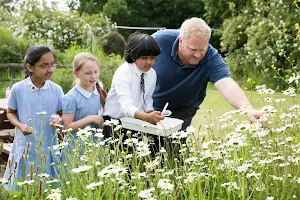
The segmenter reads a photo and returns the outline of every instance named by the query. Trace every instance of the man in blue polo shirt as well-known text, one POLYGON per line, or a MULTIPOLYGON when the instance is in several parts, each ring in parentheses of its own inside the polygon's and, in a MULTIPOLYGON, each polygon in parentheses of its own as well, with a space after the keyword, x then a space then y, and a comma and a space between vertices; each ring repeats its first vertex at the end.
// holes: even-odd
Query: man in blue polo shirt
POLYGON ((192 119, 206 95, 206 90, 208 82, 212 82, 216 88, 223 96, 234 108, 247 107, 248 114, 248 119, 252 122, 256 122, 258 118, 264 114, 253 108, 245 94, 237 84, 230 76, 227 66, 222 57, 214 47, 208 43, 211 35, 211 28, 207 25, 205 21, 199 18, 191 18, 184 21, 179 30, 160 30, 152 35, 160 46, 161 50, 161 54, 156 57, 156 62, 153 67, 157 74, 157 84, 153 96, 154 106, 155 110, 162 110, 166 102, 169 102, 169 108, 172 112, 172 116, 183 120, 184 122, 182 129, 185 130, 190 124, 192 119))

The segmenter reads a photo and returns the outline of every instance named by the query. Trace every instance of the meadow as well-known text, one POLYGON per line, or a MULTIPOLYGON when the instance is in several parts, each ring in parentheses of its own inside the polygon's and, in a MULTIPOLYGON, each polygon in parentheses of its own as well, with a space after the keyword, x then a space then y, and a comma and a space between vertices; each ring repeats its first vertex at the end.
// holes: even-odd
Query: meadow
MULTIPOLYGON (((176 132, 166 139, 172 144, 161 147, 159 153, 152 157, 149 145, 152 141, 146 134, 127 131, 128 140, 122 141, 122 136, 103 139, 102 129, 92 129, 88 127, 73 134, 68 129, 63 133, 68 135, 68 140, 48 149, 57 156, 58 162, 51 164, 56 168, 57 178, 44 173, 45 161, 42 152, 36 163, 28 163, 29 169, 17 184, 21 190, 7 193, 0 187, 0 199, 49 199, 53 200, 110 199, 146 199, 150 200, 161 199, 224 200, 247 199, 272 200, 299 199, 300 169, 300 107, 299 40, 300 36, 299 17, 299 0, 289 1, 240 1, 241 5, 230 1, 227 8, 223 1, 215 2, 206 0, 204 8, 208 8, 206 16, 212 19, 212 24, 222 22, 221 51, 226 54, 225 60, 234 78, 241 81, 246 85, 246 77, 250 77, 260 84, 268 82, 272 87, 277 88, 276 92, 264 85, 253 85, 246 93, 254 107, 264 112, 264 116, 259 119, 257 123, 250 123, 247 119, 247 108, 233 109, 210 84, 205 100, 193 120, 192 125, 185 131, 176 132), (64 152, 65 160, 60 162, 60 152, 64 152), (187 137, 187 143, 181 143, 187 137)), ((22 40, 15 41, 16 36, 5 37, 0 42, 4 42, 2 55, 6 55, 8 47, 19 50, 26 46, 28 40, 42 39, 38 43, 43 43, 49 39, 51 43, 55 42, 54 37, 65 35, 66 30, 74 37, 62 37, 54 46, 64 51, 64 55, 58 56, 58 60, 64 64, 71 62, 77 52, 87 51, 87 47, 77 49, 76 45, 91 47, 89 33, 93 27, 108 27, 113 25, 106 16, 85 17, 76 13, 53 13, 49 10, 32 10, 29 5, 28 10, 24 9, 14 20, 9 12, 2 8, 1 23, 5 25, 4 33, 10 34, 10 29, 21 33, 22 40), (53 34, 48 31, 49 26, 58 27, 53 34)), ((73 77, 70 69, 57 69, 52 79, 62 86, 65 93, 72 87, 73 77)), ((94 55, 100 55, 99 62, 105 66, 118 66, 122 61, 121 56, 107 56, 96 51, 94 55)), ((104 67, 100 78, 107 90, 116 67, 104 67)), ((115 120, 104 122, 112 128, 117 135, 123 127, 115 120)), ((15 174, 13 169, 17 162, 8 162, 11 169, 8 180, 0 178, 0 184, 6 185, 15 174)), ((0 83, 0 96, 4 98, 6 86, 11 86, 12 82, 0 83)), ((10 73, 1 71, 0 78, 12 77, 10 73)), ((21 159, 25 163, 29 156, 26 149, 21 159)), ((43 143, 42 138, 36 138, 38 145, 43 143)), ((22 80, 22 75, 18 73, 17 78, 22 80)), ((16 54, 10 53, 13 59, 16 54)), ((44 112, 41 116, 41 124, 43 119, 44 112)), ((6 166, 0 166, 1 171, 6 166)))
MULTIPOLYGON (((149 146, 150 140, 142 133, 134 134, 127 132, 129 138, 122 143, 122 137, 103 140, 102 129, 87 129, 76 132, 76 136, 69 133, 69 140, 51 148, 59 157, 59 151, 67 152, 65 161, 55 164, 59 177, 53 178, 44 173, 37 174, 34 167, 27 178, 17 184, 23 189, 18 192, 7 193, 1 190, 1 199, 268 199, 299 199, 300 169, 299 165, 300 147, 300 142, 298 134, 300 130, 300 113, 299 96, 284 95, 260 85, 256 91, 246 92, 254 106, 264 111, 265 115, 259 123, 249 123, 246 118, 246 109, 242 108, 237 110, 233 109, 220 95, 216 90, 210 89, 203 104, 192 122, 193 127, 189 127, 185 132, 181 131, 172 134, 169 139, 179 147, 179 156, 174 149, 170 150, 169 146, 163 147, 155 157, 151 157, 149 146), (260 122, 268 119, 268 127, 262 127, 260 122), (187 144, 182 144, 180 139, 188 137, 187 144), (71 144, 75 144, 75 148, 69 148, 71 144), (92 137, 97 139, 93 142, 92 137)), ((123 128, 115 120, 105 122, 112 127, 117 134, 123 128)), ((39 172, 46 166, 40 165, 39 172)), ((7 180, 0 179, 5 184, 7 180)))

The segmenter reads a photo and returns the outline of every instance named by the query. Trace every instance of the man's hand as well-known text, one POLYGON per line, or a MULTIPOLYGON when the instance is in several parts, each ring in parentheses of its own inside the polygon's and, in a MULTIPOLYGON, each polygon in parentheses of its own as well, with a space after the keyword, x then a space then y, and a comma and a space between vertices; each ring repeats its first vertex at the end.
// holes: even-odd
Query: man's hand
POLYGON ((260 122, 264 128, 265 127, 267 126, 267 118, 265 117, 263 112, 255 109, 252 107, 248 107, 247 109, 246 107, 247 115, 248 119, 253 123, 254 123, 260 122))

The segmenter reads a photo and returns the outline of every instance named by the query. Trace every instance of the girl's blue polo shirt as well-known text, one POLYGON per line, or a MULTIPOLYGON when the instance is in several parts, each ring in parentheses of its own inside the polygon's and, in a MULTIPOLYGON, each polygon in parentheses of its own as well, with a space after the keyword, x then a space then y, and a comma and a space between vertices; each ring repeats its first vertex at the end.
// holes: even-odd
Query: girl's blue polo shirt
MULTIPOLYGON (((72 121, 77 121, 81 119, 90 115, 98 115, 98 110, 102 109, 100 101, 100 95, 96 88, 93 93, 88 92, 82 88, 78 85, 77 85, 71 89, 63 98, 63 104, 62 109, 63 113, 68 114, 73 114, 74 116, 74 120, 72 121)), ((99 126, 97 125, 92 123, 87 126, 89 126, 97 128, 99 126)))

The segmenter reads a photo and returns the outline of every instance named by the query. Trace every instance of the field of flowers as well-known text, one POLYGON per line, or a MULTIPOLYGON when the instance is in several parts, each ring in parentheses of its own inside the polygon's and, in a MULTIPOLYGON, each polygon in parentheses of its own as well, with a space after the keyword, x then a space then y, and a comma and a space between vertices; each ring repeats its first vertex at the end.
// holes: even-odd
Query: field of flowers
MULTIPOLYGON (((36 151, 40 154, 39 167, 29 162, 30 172, 18 183, 21 191, 7 192, 0 187, 0 199, 49 199, 54 200, 113 199, 146 199, 150 200, 159 199, 212 199, 244 199, 281 200, 290 199, 300 199, 299 189, 300 183, 300 114, 300 75, 295 62, 290 60, 283 48, 280 53, 281 57, 286 59, 292 66, 285 66, 292 75, 282 78, 282 70, 272 66, 276 73, 275 78, 283 79, 290 87, 281 93, 285 98, 274 98, 275 91, 263 85, 254 87, 262 97, 260 109, 265 113, 256 123, 246 122, 247 107, 227 112, 218 117, 219 123, 202 123, 198 130, 189 126, 186 131, 180 131, 173 133, 170 137, 173 144, 178 146, 179 155, 176 149, 170 150, 168 145, 164 147, 160 147, 160 151, 153 158, 149 145, 152 141, 143 133, 134 133, 127 131, 128 138, 123 143, 122 136, 103 139, 102 129, 87 128, 78 132, 73 137, 68 130, 62 132, 69 135, 67 140, 49 149, 55 153, 59 161, 62 152, 64 152, 64 161, 53 164, 57 171, 58 177, 54 178, 43 172, 44 154, 37 148, 36 151), (181 142, 183 138, 187 138, 187 144, 181 142)), ((104 122, 108 125, 112 126, 115 133, 121 133, 122 126, 114 120, 104 122)), ((300 30, 299 24, 295 24, 297 32, 295 39, 298 43, 300 30)), ((37 147, 42 145, 42 141, 37 137, 37 147)), ((0 184, 6 185, 8 181, 2 178, 0 184)), ((27 160, 29 155, 23 154, 23 162, 27 160)), ((14 170, 11 170, 10 178, 14 176, 14 170)), ((10 167, 17 163, 9 162, 10 167)), ((299 0, 295 1, 295 5, 298 5, 299 0)), ((56 35, 48 32, 45 34, 56 35)))
MULTIPOLYGON (((246 108, 228 112, 219 117, 220 127, 216 127, 212 124, 202 125, 199 131, 189 127, 185 132, 181 131, 173 133, 170 137, 174 143, 179 143, 179 157, 162 146, 160 151, 155 157, 151 157, 149 146, 150 142, 143 133, 134 134, 127 132, 128 137, 123 144, 121 138, 111 138, 103 140, 102 129, 86 129, 76 132, 77 137, 69 137, 69 140, 51 148, 59 158, 60 150, 65 151, 65 161, 55 165, 59 176, 55 179, 44 173, 36 173, 34 166, 24 181, 17 183, 23 189, 19 192, 6 193, 2 190, 0 195, 1 199, 156 199, 299 199, 300 173, 299 161, 300 157, 300 110, 299 97, 295 95, 299 88, 300 74, 294 76, 293 82, 297 86, 282 92, 288 97, 293 99, 294 105, 284 106, 286 99, 275 99, 271 96, 276 92, 264 85, 256 87, 257 92, 264 96, 264 105, 261 109, 266 114, 256 124, 241 120, 246 113, 246 108), (182 144, 180 139, 188 137, 187 144, 182 144), (268 120, 268 124, 265 128, 261 124, 268 120)), ((122 127, 116 120, 105 122, 114 128, 115 133, 119 133, 122 127)), ((5 184, 8 180, 0 179, 1 184, 5 184)))

